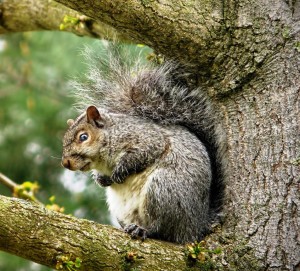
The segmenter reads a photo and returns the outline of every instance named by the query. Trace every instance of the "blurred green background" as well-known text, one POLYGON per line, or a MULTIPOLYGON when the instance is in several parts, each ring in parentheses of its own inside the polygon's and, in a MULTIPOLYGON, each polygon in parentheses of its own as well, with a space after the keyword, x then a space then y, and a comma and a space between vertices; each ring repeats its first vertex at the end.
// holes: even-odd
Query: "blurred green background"
MULTIPOLYGON (((64 207, 66 214, 73 214, 78 217, 82 217, 106 224, 110 223, 106 205, 104 189, 98 186, 93 182, 88 174, 76 173, 65 170, 61 167, 60 162, 62 147, 62 138, 67 126, 66 119, 77 117, 78 113, 71 107, 74 101, 71 97, 67 84, 72 77, 82 78, 87 68, 81 50, 86 46, 96 50, 101 42, 93 39, 78 37, 72 34, 59 32, 41 32, 37 33, 26 33, 9 35, 0 37, 0 172, 4 174, 20 185, 25 181, 38 181, 40 188, 37 198, 47 205, 51 196, 55 195, 56 203, 64 207)), ((50 269, 0 251, 0 270, 7 271, 45 271, 50 269)), ((0 195, 12 196, 10 190, 0 183, 0 195)))

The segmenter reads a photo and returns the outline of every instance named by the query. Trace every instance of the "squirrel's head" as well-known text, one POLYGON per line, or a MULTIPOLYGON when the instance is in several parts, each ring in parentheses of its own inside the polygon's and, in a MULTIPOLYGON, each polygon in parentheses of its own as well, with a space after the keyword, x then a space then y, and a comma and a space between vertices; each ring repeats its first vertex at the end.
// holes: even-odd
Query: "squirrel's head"
POLYGON ((61 164, 66 168, 72 170, 76 170, 87 171, 93 169, 93 163, 100 161, 94 161, 99 159, 99 154, 101 147, 106 146, 105 134, 104 130, 107 122, 105 118, 103 117, 95 106, 89 106, 86 111, 75 120, 68 120, 67 123, 69 127, 64 136, 63 141, 63 151, 62 160, 61 164))

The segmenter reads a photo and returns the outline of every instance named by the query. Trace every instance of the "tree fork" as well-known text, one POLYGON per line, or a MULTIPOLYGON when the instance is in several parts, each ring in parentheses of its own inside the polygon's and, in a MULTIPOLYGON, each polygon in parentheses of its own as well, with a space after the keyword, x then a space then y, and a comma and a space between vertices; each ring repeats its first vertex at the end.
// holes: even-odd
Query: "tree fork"
POLYGON ((134 268, 141 270, 163 270, 168 271, 197 270, 201 269, 231 271, 241 267, 253 271, 260 271, 262 264, 256 258, 253 250, 242 237, 238 237, 233 233, 223 231, 219 224, 214 225, 212 233, 206 237, 204 241, 186 246, 178 245, 172 243, 150 239, 143 242, 139 240, 134 240, 127 234, 111 226, 103 225, 90 221, 48 210, 41 205, 30 201, 0 196, 0 250, 4 251, 58 270, 66 270, 62 265, 68 261, 75 262, 77 258, 81 263, 80 267, 74 270, 94 271, 103 270, 130 270, 134 268))

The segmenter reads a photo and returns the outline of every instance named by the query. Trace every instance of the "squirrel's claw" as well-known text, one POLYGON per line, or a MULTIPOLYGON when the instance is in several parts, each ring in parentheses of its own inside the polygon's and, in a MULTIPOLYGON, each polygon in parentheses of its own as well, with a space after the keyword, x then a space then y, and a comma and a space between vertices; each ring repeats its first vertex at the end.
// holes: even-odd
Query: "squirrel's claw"
POLYGON ((96 174, 95 176, 94 174, 94 179, 100 186, 105 187, 109 186, 113 183, 110 177, 98 174, 96 174))
POLYGON ((117 167, 113 172, 111 178, 112 182, 115 183, 119 184, 123 183, 128 175, 129 175, 128 172, 121 167, 117 167))
POLYGON ((124 230, 125 232, 131 235, 132 238, 137 239, 139 236, 143 242, 147 237, 147 230, 144 228, 135 224, 130 224, 126 226, 125 225, 124 230))

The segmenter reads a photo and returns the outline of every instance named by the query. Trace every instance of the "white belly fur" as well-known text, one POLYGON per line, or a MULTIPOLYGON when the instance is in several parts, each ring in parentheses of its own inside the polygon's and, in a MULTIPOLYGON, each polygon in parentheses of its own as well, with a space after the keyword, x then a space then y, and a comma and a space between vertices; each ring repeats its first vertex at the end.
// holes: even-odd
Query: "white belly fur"
POLYGON ((115 217, 120 221, 126 225, 133 223, 136 224, 146 226, 145 223, 147 223, 147 219, 144 206, 145 204, 146 196, 148 185, 151 180, 151 174, 154 169, 153 167, 149 168, 138 174, 134 174, 130 176, 126 179, 124 183, 120 184, 113 184, 109 187, 107 187, 106 193, 107 197, 107 201, 111 215, 115 217))

